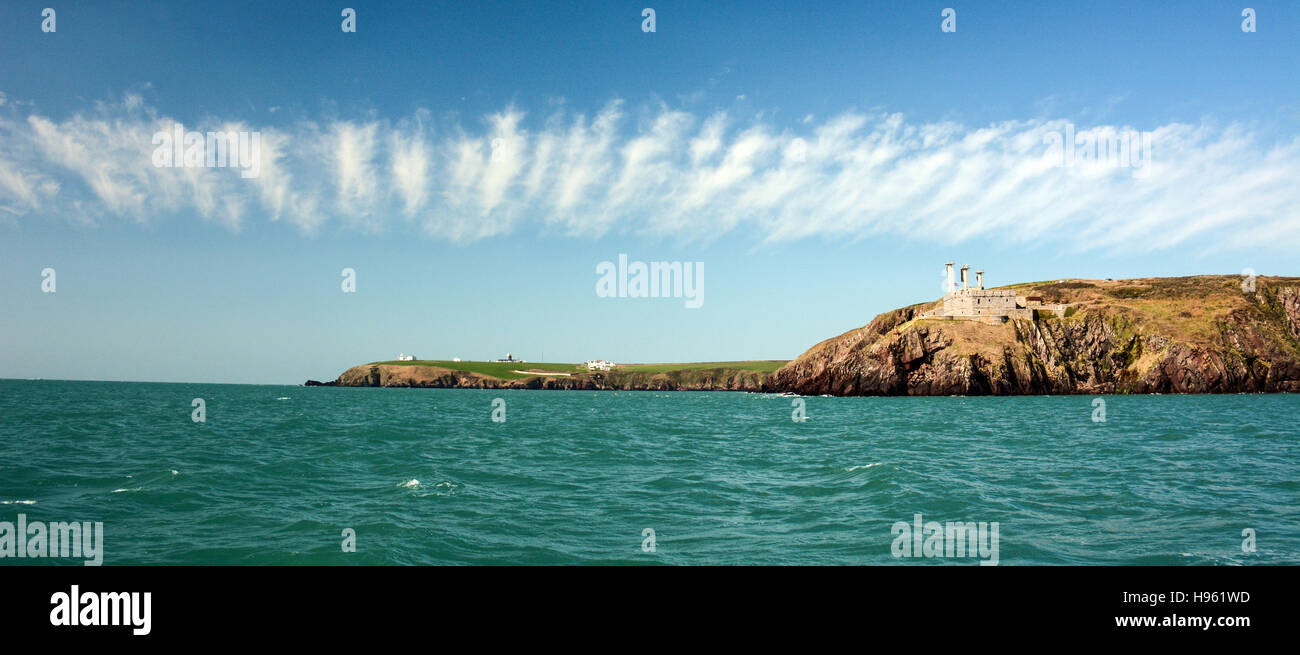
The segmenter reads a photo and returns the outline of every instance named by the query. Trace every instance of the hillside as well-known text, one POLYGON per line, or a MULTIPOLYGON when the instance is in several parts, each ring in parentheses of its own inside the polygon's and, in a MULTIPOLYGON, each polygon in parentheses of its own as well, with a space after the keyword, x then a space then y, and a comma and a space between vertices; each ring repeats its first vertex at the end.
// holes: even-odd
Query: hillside
POLYGON ((307 385, 454 388, 677 390, 725 390, 787 392, 809 395, 917 395, 1300 392, 1300 277, 1258 277, 1255 292, 1244 292, 1237 275, 1119 280, 1064 280, 1010 285, 1017 295, 1042 297, 1044 303, 1069 303, 1062 318, 1046 311, 1033 320, 1014 320, 1001 324, 920 318, 935 302, 913 305, 879 315, 867 325, 815 345, 792 362, 756 361, 621 365, 610 371, 585 371, 577 364, 497 362, 383 361, 352 367, 331 382, 308 381, 307 385))
POLYGON ((704 390, 759 391, 766 376, 783 365, 784 361, 705 362, 676 364, 642 364, 620 365, 609 371, 587 371, 576 364, 498 362, 388 361, 359 365, 349 369, 332 382, 307 381, 307 386, 354 386, 439 388, 617 390, 704 390))
POLYGON ((1010 285, 1019 295, 1042 296, 1047 303, 1071 303, 1061 319, 1053 315, 1001 324, 917 318, 936 303, 923 303, 881 314, 867 325, 818 344, 771 375, 763 385, 764 390, 814 395, 928 395, 1126 393, 1215 393, 1300 391, 1300 278, 1258 277, 1254 294, 1243 291, 1237 275, 1119 280, 1067 280, 1010 285))

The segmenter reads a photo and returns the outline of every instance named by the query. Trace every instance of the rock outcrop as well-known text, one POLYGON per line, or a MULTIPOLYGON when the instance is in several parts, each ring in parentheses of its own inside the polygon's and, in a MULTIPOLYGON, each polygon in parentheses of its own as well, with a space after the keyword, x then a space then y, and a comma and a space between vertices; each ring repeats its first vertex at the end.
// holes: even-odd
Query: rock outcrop
POLYGON ((348 369, 337 380, 308 386, 451 388, 598 390, 602 389, 675 391, 679 390, 760 391, 765 375, 758 372, 723 368, 652 373, 616 369, 604 372, 580 372, 565 376, 539 375, 521 379, 507 380, 471 372, 426 365, 365 364, 348 369))
POLYGON ((1243 291, 1241 278, 1225 275, 1114 281, 1067 281, 1016 286, 1028 294, 1049 296, 1072 305, 1068 316, 1009 321, 1001 325, 918 318, 931 304, 911 306, 882 314, 866 326, 818 344, 771 375, 763 385, 763 390, 811 395, 931 395, 1300 392, 1300 279, 1257 277, 1255 292, 1243 291))
POLYGON ((804 395, 975 395, 1171 393, 1300 392, 1300 278, 1258 277, 1253 291, 1243 289, 1242 279, 1233 275, 1125 280, 1073 280, 1013 285, 1018 295, 1045 297, 1047 303, 1069 303, 1063 318, 1054 313, 998 324, 921 317, 934 303, 914 305, 881 314, 867 325, 819 343, 772 374, 724 367, 653 372, 631 368, 509 379, 429 365, 366 364, 349 369, 332 382, 307 381, 308 386, 601 390, 711 390, 789 392, 804 395))

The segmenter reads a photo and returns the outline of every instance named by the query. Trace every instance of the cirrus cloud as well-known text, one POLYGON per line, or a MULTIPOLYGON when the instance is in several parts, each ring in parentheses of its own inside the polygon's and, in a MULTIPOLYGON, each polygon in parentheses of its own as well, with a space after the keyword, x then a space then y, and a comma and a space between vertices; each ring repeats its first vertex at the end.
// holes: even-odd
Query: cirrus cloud
MULTIPOLYGON (((681 240, 712 239, 734 232, 765 243, 810 238, 849 239, 885 234, 946 244, 979 238, 1056 243, 1085 250, 1159 251, 1198 241, 1233 248, 1300 246, 1300 138, 1279 140, 1239 123, 1170 123, 1148 131, 1152 149, 1140 169, 1084 160, 1064 167, 1045 144, 1076 129, 1064 120, 1015 120, 980 126, 909 121, 898 113, 846 112, 819 121, 809 116, 787 127, 762 118, 741 119, 724 111, 700 115, 662 105, 631 111, 615 100, 593 114, 561 112, 535 118, 512 105, 465 128, 454 121, 434 122, 428 110, 395 119, 309 121, 263 126, 225 119, 179 120, 133 96, 58 120, 9 104, 0 122, 0 217, 46 216, 77 221, 121 220, 149 222, 172 216, 196 216, 237 231, 249 220, 289 221, 308 236, 331 226, 367 233, 412 229, 432 238, 468 242, 530 229, 556 231, 579 238, 622 232, 681 240), (249 180, 230 168, 158 168, 152 165, 153 135, 180 122, 197 131, 256 131, 261 134, 260 175, 249 180)), ((1079 137, 1106 143, 1133 131, 1124 124, 1078 127, 1079 137)))

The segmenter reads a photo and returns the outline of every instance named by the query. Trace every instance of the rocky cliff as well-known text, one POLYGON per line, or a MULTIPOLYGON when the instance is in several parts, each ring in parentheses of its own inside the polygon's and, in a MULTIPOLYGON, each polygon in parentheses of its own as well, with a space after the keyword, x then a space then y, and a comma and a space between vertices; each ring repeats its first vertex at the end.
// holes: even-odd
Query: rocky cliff
POLYGON ((567 376, 545 375, 509 380, 476 373, 434 366, 418 365, 367 364, 350 368, 332 382, 307 381, 307 386, 392 387, 443 388, 598 390, 604 389, 673 391, 681 390, 760 391, 765 374, 760 372, 725 368, 655 372, 618 369, 604 372, 579 372, 567 376))
POLYGON ((934 303, 903 308, 877 316, 869 325, 821 342, 771 375, 763 385, 763 390, 811 395, 920 395, 1300 392, 1300 278, 1257 277, 1254 292, 1242 290, 1242 278, 1231 275, 1125 280, 1069 280, 1012 286, 1018 294, 1043 296, 1046 302, 1070 302, 1066 317, 1049 316, 994 325, 976 322, 917 318, 934 303))

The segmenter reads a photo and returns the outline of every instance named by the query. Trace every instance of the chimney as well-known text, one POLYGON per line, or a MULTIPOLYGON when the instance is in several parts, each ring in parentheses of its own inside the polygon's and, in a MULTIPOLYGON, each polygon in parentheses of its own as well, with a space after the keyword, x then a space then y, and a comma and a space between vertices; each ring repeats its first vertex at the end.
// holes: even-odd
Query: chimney
POLYGON ((951 293, 954 289, 953 267, 955 262, 950 261, 946 263, 947 282, 946 293, 951 293))
POLYGON ((977 288, 983 291, 984 287, 982 277, 984 272, 983 270, 976 271, 977 279, 977 288))
POLYGON ((960 268, 961 275, 962 289, 964 291, 969 290, 969 282, 968 278, 969 264, 960 268))

